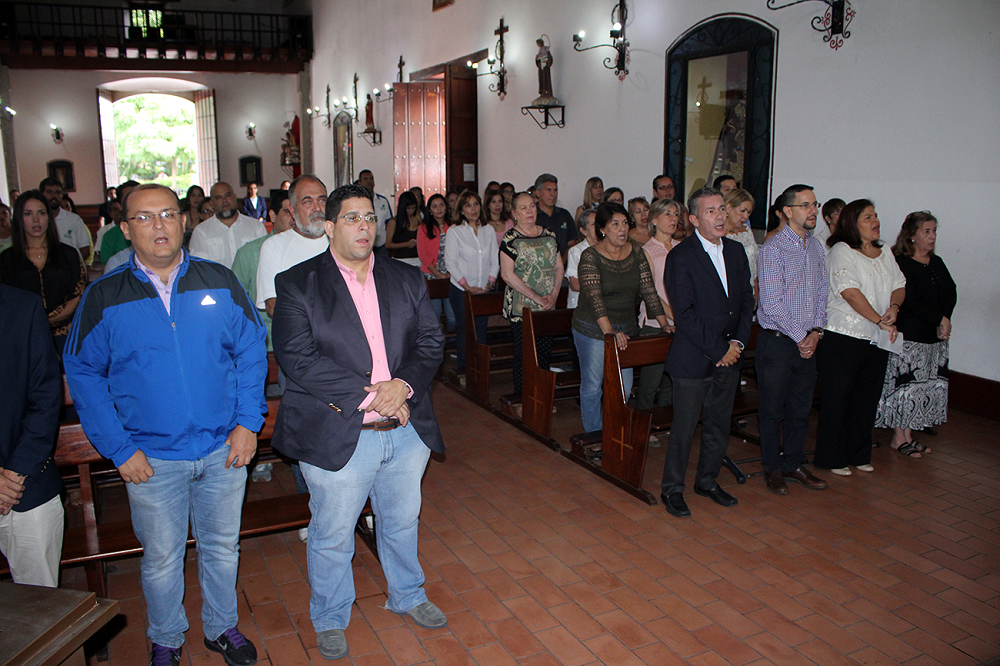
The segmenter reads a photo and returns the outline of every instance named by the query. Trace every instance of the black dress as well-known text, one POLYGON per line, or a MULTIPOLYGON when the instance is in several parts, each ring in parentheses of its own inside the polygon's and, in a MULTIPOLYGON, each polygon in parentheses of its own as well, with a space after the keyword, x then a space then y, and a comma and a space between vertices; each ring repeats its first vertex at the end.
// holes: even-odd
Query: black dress
MULTIPOLYGON (((41 295, 46 313, 50 318, 66 309, 66 303, 74 298, 82 295, 86 284, 86 268, 80 258, 78 250, 61 242, 55 250, 50 252, 44 267, 40 270, 22 253, 10 247, 0 254, 0 283, 41 295)), ((72 315, 50 323, 59 351, 72 322, 72 315)))
MULTIPOLYGON (((401 223, 399 217, 397 217, 392 241, 395 243, 404 243, 411 240, 416 240, 418 229, 409 230, 409 220, 404 218, 405 225, 401 223)), ((393 258, 402 259, 411 259, 419 257, 415 245, 414 247, 396 248, 391 250, 390 254, 393 258)))
POLYGON ((904 340, 903 352, 899 354, 890 354, 881 398, 879 403, 875 427, 921 429, 945 422, 947 417, 949 362, 949 341, 938 339, 937 330, 943 317, 950 319, 957 300, 956 285, 942 260, 933 254, 928 265, 906 256, 897 256, 896 260, 906 279, 906 296, 898 314, 896 325, 904 340))

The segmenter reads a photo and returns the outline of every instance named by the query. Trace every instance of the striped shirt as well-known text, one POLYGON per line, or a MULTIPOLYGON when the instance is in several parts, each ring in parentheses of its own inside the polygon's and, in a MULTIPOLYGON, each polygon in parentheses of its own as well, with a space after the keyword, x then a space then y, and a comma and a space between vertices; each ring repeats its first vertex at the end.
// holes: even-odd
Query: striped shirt
POLYGON ((824 328, 827 321, 826 310, 828 291, 828 283, 826 273, 826 257, 820 241, 807 232, 805 239, 800 238, 790 226, 786 227, 763 245, 758 256, 759 305, 757 318, 762 328, 779 331, 798 343, 815 327, 824 328))

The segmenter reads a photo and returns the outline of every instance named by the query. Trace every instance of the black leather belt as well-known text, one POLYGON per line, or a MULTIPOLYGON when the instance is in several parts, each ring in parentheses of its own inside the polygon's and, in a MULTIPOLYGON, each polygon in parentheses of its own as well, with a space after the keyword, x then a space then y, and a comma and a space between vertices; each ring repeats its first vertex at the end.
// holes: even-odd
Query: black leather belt
POLYGON ((364 423, 361 430, 386 431, 390 431, 395 429, 401 425, 400 421, 396 418, 390 418, 368 423, 364 423))
POLYGON ((787 338, 788 336, 784 334, 779 331, 775 330, 761 328, 760 331, 774 336, 778 338, 787 338))

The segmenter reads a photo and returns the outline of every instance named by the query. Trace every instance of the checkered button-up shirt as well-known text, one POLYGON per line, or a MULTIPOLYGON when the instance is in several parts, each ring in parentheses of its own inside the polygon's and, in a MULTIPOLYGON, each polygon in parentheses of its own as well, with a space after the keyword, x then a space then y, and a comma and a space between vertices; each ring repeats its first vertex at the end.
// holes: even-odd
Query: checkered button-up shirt
POLYGON ((815 327, 823 328, 827 322, 826 310, 828 291, 828 284, 826 272, 826 256, 820 241, 807 232, 805 239, 799 237, 789 225, 763 245, 758 256, 758 273, 759 295, 758 320, 762 328, 779 331, 798 343, 815 327))

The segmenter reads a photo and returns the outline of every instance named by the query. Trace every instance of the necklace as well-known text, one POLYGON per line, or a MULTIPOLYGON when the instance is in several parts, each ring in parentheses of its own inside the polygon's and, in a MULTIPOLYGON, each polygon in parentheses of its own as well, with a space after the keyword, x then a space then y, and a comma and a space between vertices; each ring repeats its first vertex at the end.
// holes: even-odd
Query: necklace
POLYGON ((617 248, 617 256, 613 256, 613 250, 611 245, 605 242, 605 249, 609 258, 615 261, 621 261, 625 252, 627 245, 622 246, 621 248, 617 248))
POLYGON ((33 261, 37 260, 40 261, 46 256, 47 252, 47 245, 42 245, 42 246, 35 248, 29 246, 26 248, 28 252, 29 258, 33 261))

